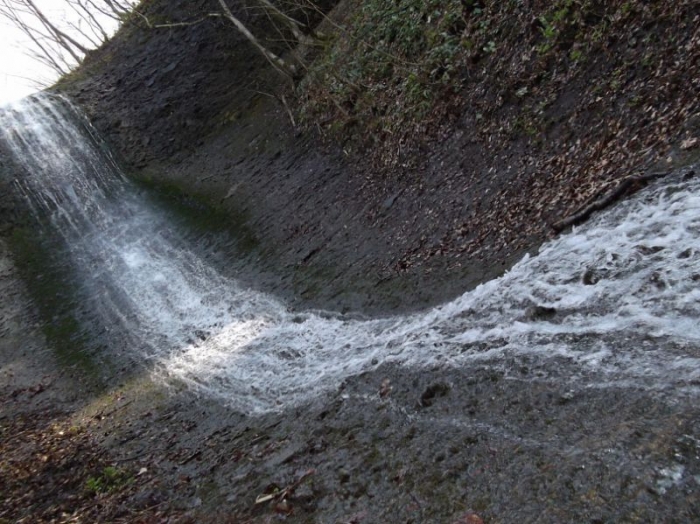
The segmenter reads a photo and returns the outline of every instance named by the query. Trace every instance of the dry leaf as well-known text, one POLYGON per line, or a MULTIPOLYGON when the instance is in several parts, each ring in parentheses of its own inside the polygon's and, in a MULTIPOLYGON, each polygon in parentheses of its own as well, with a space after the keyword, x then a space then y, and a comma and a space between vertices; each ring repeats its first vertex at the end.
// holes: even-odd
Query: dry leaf
POLYGON ((682 141, 680 147, 682 150, 686 150, 690 149, 694 147, 698 144, 699 139, 697 137, 693 137, 682 141))
POLYGON ((260 504, 266 502, 275 498, 278 494, 278 492, 274 492, 276 493, 266 494, 262 494, 257 497, 255 501, 255 504, 260 504))
POLYGON ((391 392, 392 388, 390 384, 390 379, 386 378, 382 381, 379 391, 379 393, 380 397, 384 398, 385 397, 391 392))

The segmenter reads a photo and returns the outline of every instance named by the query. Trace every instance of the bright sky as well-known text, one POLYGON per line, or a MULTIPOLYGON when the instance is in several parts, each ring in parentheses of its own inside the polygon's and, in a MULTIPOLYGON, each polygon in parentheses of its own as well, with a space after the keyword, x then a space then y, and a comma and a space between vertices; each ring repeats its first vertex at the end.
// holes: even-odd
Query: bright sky
MULTIPOLYGON (((21 98, 53 83, 58 79, 57 75, 53 70, 27 55, 28 39, 22 33, 3 18, 0 18, 0 105, 21 98)), ((43 11, 52 22, 64 29, 65 25, 58 22, 69 16, 75 18, 75 14, 66 8, 63 0, 35 0, 36 5, 43 11)), ((114 29, 113 21, 109 20, 103 22, 106 28, 114 29)))
POLYGON ((26 45, 26 40, 20 31, 11 26, 3 19, 0 23, 0 48, 2 52, 0 56, 0 104, 25 96, 37 90, 36 80, 48 84, 56 79, 52 71, 26 56, 23 50, 23 45, 26 45))

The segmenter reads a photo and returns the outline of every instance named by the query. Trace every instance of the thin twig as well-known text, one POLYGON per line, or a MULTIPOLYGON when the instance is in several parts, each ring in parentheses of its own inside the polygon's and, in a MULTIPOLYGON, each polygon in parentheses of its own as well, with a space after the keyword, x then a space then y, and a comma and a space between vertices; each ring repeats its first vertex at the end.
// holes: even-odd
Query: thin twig
POLYGON ((283 105, 287 112, 293 127, 296 128, 296 123, 293 114, 288 105, 286 101, 285 95, 281 95, 281 100, 283 105))
POLYGON ((161 24, 157 24, 151 27, 158 28, 164 28, 187 27, 197 25, 208 20, 210 18, 219 18, 223 16, 222 14, 218 13, 208 13, 207 15, 201 18, 194 21, 188 22, 178 22, 161 24))

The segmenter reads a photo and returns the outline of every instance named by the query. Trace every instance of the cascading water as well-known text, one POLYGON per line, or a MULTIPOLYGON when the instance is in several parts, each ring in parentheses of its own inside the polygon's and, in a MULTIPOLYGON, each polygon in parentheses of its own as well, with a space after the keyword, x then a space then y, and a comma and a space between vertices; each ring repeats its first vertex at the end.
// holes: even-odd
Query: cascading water
POLYGON ((153 362, 159 376, 178 378, 247 412, 264 412, 300 402, 339 385, 344 378, 388 362, 412 366, 467 366, 474 361, 500 367, 518 357, 560 361, 568 381, 580 383, 581 387, 617 387, 631 384, 670 395, 697 395, 700 378, 700 290, 700 181, 693 179, 667 179, 571 233, 545 245, 536 257, 524 259, 503 276, 429 311, 406 316, 361 320, 316 312, 293 313, 273 297, 248 289, 217 271, 144 193, 124 177, 89 125, 66 100, 40 95, 6 109, 0 117, 3 138, 26 173, 15 181, 38 217, 64 239, 71 264, 81 276, 81 285, 100 328, 115 332, 133 352, 153 362))

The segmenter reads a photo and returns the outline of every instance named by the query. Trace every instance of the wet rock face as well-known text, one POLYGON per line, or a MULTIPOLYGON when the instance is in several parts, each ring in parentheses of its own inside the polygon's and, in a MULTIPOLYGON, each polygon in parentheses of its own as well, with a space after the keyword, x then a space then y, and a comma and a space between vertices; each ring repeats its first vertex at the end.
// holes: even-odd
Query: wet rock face
POLYGON ((17 187, 14 180, 18 173, 14 165, 7 160, 2 158, 2 152, 0 149, 0 236, 6 236, 10 235, 15 227, 27 225, 29 218, 29 211, 25 200, 20 197, 17 192, 17 187))
POLYGON ((662 521, 699 510, 695 477, 700 466, 697 441, 700 429, 694 419, 697 410, 684 402, 669 404, 657 395, 634 388, 595 389, 574 387, 566 380, 566 362, 528 362, 534 368, 531 379, 517 371, 517 362, 500 363, 510 371, 507 378, 493 369, 497 362, 460 370, 424 370, 409 372, 389 365, 346 381, 343 390, 313 401, 292 411, 245 419, 246 430, 205 427, 181 438, 172 451, 202 448, 201 461, 192 464, 194 478, 207 467, 208 457, 224 455, 231 441, 242 459, 213 470, 220 493, 203 498, 196 515, 209 519, 212 510, 260 519, 283 511, 289 522, 460 522, 551 522, 574 521, 583 514, 599 522, 634 520, 636 515, 651 515, 662 521), (416 400, 417 390, 431 403, 429 410, 416 400), (217 446, 197 444, 209 432, 217 446), (245 495, 252 493, 264 502, 253 506, 245 495), (382 384, 392 383, 392 393, 382 396, 382 384))
MULTIPOLYGON (((225 118, 225 108, 230 104, 244 104, 250 93, 241 98, 242 86, 234 79, 248 76, 252 80, 265 66, 264 59, 249 51, 242 37, 226 23, 214 18, 203 23, 168 29, 151 29, 134 24, 88 58, 78 74, 67 79, 60 88, 84 107, 94 124, 115 147, 129 167, 142 167, 153 161, 169 161, 177 154, 190 151, 225 118)), ((144 8, 144 15, 167 23, 186 21, 217 11, 217 3, 209 0, 199 0, 194 2, 152 2, 144 8)))
MULTIPOLYGON (((449 252, 438 240, 450 236, 451 225, 464 220, 465 207, 453 199, 460 180, 444 181, 443 175, 461 170, 462 148, 452 144, 444 147, 456 152, 433 167, 440 172, 418 177, 407 173, 380 180, 370 158, 348 158, 340 147, 294 125, 280 100, 266 95, 290 88, 227 22, 213 18, 197 25, 157 30, 131 25, 103 48, 93 53, 82 67, 57 87, 78 103, 106 139, 129 173, 161 189, 181 191, 223 211, 234 230, 243 224, 261 246, 253 258, 267 278, 254 271, 250 283, 294 301, 299 306, 374 313, 412 310, 441 302, 498 275, 543 239, 537 236, 494 255, 494 260, 470 261, 467 253, 454 249, 449 252), (403 260, 420 254, 421 262, 403 260), (436 217, 436 209, 449 215, 436 217)), ((218 9, 216 0, 148 2, 144 15, 165 21, 191 20, 218 9)), ((264 36, 268 19, 241 11, 249 25, 264 36)), ((478 170, 483 160, 476 150, 470 157, 478 170)), ((274 31, 269 45, 278 50, 279 36, 274 31)), ((319 2, 322 11, 331 8, 336 1, 319 2)), ((286 99, 293 106, 291 91, 286 99)), ((502 183, 494 177, 494 187, 502 183)))

